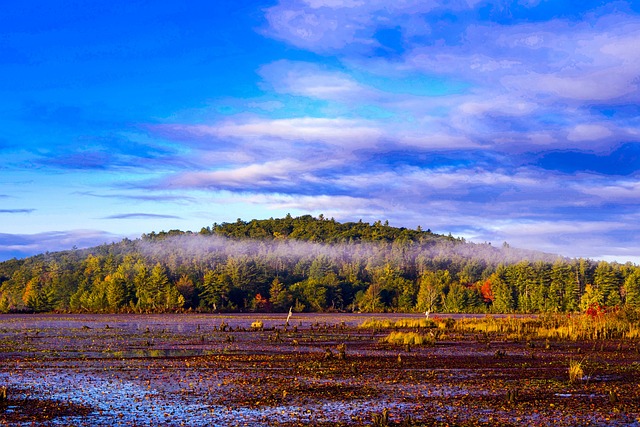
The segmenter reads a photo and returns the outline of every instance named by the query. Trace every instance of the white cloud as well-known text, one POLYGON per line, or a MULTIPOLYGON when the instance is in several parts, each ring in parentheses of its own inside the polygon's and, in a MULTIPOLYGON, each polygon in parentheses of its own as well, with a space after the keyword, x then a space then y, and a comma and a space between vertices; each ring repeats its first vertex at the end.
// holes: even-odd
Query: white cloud
POLYGON ((633 205, 640 203, 640 181, 634 180, 626 180, 612 181, 611 179, 600 177, 600 180, 592 180, 586 183, 577 183, 574 187, 582 193, 593 196, 594 202, 601 203, 634 204, 633 205))
POLYGON ((529 92, 532 97, 536 94, 545 94, 580 101, 613 101, 624 96, 629 95, 637 91, 637 86, 629 76, 618 73, 614 70, 607 69, 591 72, 580 72, 557 74, 528 73, 520 75, 504 77, 502 81, 508 87, 523 92, 529 92), (603 84, 604 80, 608 84, 603 84))
POLYGON ((315 9, 323 7, 334 8, 352 8, 362 6, 366 3, 360 0, 303 0, 304 3, 315 9))
POLYGON ((369 217, 374 216, 379 216, 386 211, 386 205, 382 205, 375 199, 336 195, 317 195, 313 196, 297 195, 294 196, 282 194, 259 194, 261 195, 240 196, 240 199, 249 203, 261 205, 267 205, 270 209, 297 210, 305 212, 315 212, 322 213, 327 217, 332 217, 341 218, 359 216, 369 217))
POLYGON ((409 23, 416 23, 411 17, 416 14, 425 13, 439 6, 440 1, 410 0, 399 0, 392 2, 381 0, 356 1, 352 0, 305 0, 301 1, 285 0, 266 10, 266 16, 269 26, 267 32, 270 36, 284 40, 293 45, 317 52, 326 52, 376 47, 378 43, 373 37, 378 28, 387 28, 391 23, 396 24, 399 18, 409 23))
POLYGON ((376 124, 361 120, 355 120, 339 118, 327 118, 304 117, 300 118, 276 119, 250 119, 242 121, 235 121, 231 120, 213 125, 175 125, 169 126, 173 132, 192 134, 199 136, 210 136, 218 138, 239 139, 251 139, 262 140, 266 139, 290 141, 311 142, 320 142, 331 145, 358 145, 375 143, 383 134, 376 124))
POLYGON ((168 187, 197 188, 211 188, 236 189, 268 187, 280 182, 292 187, 300 183, 295 177, 302 181, 305 173, 318 169, 320 165, 327 166, 322 162, 304 162, 287 159, 275 161, 271 161, 260 164, 255 164, 223 170, 192 172, 184 172, 167 179, 168 187))
POLYGON ((603 139, 607 138, 613 135, 613 134, 606 126, 597 124, 579 124, 569 131, 567 138, 571 141, 591 141, 603 139))
POLYGON ((465 114, 473 115, 496 114, 511 116, 525 116, 531 114, 538 108, 537 104, 525 99, 505 96, 499 96, 491 99, 480 97, 470 99, 459 106, 459 111, 465 114))
POLYGON ((308 63, 282 60, 261 67, 260 73, 267 82, 278 92, 314 98, 318 99, 348 101, 361 100, 375 96, 374 91, 359 84, 346 74, 340 72, 326 70, 317 65, 308 63))

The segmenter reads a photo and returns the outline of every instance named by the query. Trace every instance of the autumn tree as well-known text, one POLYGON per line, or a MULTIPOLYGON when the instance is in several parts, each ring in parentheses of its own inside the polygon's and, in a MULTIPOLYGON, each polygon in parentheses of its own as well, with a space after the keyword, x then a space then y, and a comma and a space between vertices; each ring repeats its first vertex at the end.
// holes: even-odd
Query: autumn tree
POLYGON ((445 270, 440 270, 436 271, 424 271, 421 275, 418 281, 419 287, 416 304, 416 310, 423 312, 436 312, 442 309, 448 288, 452 280, 449 271, 445 270))

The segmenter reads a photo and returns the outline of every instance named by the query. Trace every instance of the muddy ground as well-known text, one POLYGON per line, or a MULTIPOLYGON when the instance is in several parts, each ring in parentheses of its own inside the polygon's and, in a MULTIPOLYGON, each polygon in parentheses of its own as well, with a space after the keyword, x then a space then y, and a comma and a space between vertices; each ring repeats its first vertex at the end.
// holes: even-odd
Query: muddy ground
POLYGON ((390 315, 294 314, 285 329, 286 315, 185 315, 0 315, 0 386, 7 386, 7 398, 0 403, 0 425, 97 426, 295 426, 308 425, 331 426, 394 425, 419 426, 640 426, 640 355, 637 341, 581 342, 557 342, 506 340, 502 337, 458 333, 452 330, 434 331, 438 338, 434 346, 396 346, 380 342, 391 331, 363 329, 356 327, 369 318, 420 318, 416 315, 390 315), (583 380, 570 384, 568 370, 571 360, 581 362, 585 372, 583 380), (262 330, 250 327, 255 320, 262 320, 262 330))

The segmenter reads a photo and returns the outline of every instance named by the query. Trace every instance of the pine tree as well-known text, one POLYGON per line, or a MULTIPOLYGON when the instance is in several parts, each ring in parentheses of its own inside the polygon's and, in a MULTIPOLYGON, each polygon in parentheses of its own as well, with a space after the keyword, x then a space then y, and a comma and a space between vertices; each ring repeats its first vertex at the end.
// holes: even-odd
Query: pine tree
POLYGON ((229 301, 229 294, 231 290, 231 278, 223 269, 219 268, 215 270, 207 270, 204 275, 203 284, 203 291, 200 296, 201 301, 206 307, 215 308, 219 310, 228 307, 229 301))
POLYGON ((490 276, 492 292, 494 296, 494 300, 492 306, 492 311, 496 313, 513 313, 516 309, 515 288, 508 281, 506 268, 502 265, 490 276))
POLYGON ((632 271, 628 274, 625 280, 624 286, 625 290, 625 304, 636 309, 640 309, 640 267, 634 267, 632 271))
POLYGON ((120 311, 122 307, 128 304, 128 299, 126 281, 124 276, 121 272, 112 273, 107 281, 106 296, 110 310, 115 312, 120 311))
POLYGON ((594 285, 602 294, 604 299, 603 303, 608 306, 617 306, 621 304, 620 285, 620 280, 613 267, 609 263, 602 261, 597 265, 594 275, 594 285))

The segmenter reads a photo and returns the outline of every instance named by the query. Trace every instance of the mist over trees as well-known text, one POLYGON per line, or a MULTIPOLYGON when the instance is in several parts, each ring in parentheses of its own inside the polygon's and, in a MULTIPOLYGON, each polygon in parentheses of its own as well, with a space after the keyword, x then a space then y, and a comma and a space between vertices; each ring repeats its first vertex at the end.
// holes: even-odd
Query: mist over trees
POLYGON ((43 254, 20 260, 14 259, 0 263, 0 312, 45 312, 50 311, 95 312, 252 311, 262 312, 320 311, 490 313, 576 312, 593 305, 640 308, 640 268, 634 265, 563 258, 538 252, 466 242, 462 239, 434 234, 428 230, 390 227, 387 223, 340 223, 322 216, 315 218, 308 215, 296 218, 287 218, 214 224, 195 233, 176 230, 145 234, 141 238, 85 249, 43 254))

